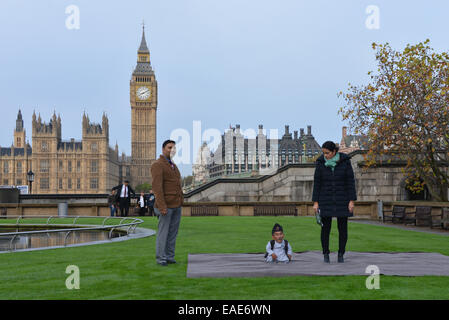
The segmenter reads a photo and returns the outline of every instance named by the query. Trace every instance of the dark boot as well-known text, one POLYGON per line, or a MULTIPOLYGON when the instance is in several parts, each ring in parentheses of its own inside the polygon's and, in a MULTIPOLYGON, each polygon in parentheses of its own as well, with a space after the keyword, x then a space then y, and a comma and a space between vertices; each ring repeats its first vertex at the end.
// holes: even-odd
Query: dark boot
POLYGON ((342 253, 338 253, 338 262, 340 263, 344 263, 343 253, 342 255, 342 253))
POLYGON ((329 254, 324 254, 324 262, 326 263, 330 263, 329 254))

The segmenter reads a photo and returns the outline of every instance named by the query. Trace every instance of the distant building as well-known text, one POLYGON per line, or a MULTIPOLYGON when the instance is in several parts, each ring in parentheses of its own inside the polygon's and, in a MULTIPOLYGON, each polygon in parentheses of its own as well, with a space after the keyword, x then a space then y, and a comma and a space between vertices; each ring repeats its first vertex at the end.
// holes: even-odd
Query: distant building
POLYGON ((32 148, 28 143, 24 144, 26 138, 21 111, 19 111, 14 132, 14 145, 9 148, 1 148, 0 157, 0 185, 28 185, 27 172, 32 169, 34 176, 34 181, 32 187, 32 193, 45 193, 49 194, 64 193, 106 193, 125 176, 129 176, 129 164, 123 156, 124 163, 121 162, 118 156, 118 145, 113 149, 109 147, 109 128, 108 119, 104 113, 101 124, 91 123, 87 115, 83 113, 82 126, 82 141, 71 139, 67 141, 62 140, 61 133, 61 120, 60 116, 53 115, 48 124, 42 121, 41 117, 33 113, 32 122, 32 148))
POLYGON ((339 145, 339 151, 345 153, 350 153, 357 150, 363 150, 367 148, 368 142, 368 137, 363 135, 348 135, 347 132, 347 128, 345 125, 342 129, 342 138, 339 145))
POLYGON ((23 125, 23 121, 21 111, 19 110, 16 122, 16 127, 14 131, 14 141, 11 147, 0 147, 0 185, 10 186, 11 185, 27 185, 27 173, 32 163, 32 148, 26 140, 26 133, 23 125))
POLYGON ((193 179, 193 184, 200 184, 206 182, 209 176, 207 170, 208 163, 209 165, 211 161, 211 152, 206 142, 203 142, 203 143, 198 152, 198 154, 195 162, 192 167, 193 179))
POLYGON ((308 126, 307 134, 304 134, 304 129, 300 129, 300 135, 298 138, 298 131, 294 131, 294 137, 289 131, 289 126, 285 125, 285 132, 282 138, 268 138, 263 132, 263 125, 259 125, 257 135, 253 138, 245 138, 240 130, 240 125, 236 124, 235 128, 231 127, 222 135, 222 139, 215 152, 211 154, 210 161, 207 166, 207 174, 208 178, 215 178, 223 176, 234 175, 256 171, 260 174, 264 174, 290 163, 299 163, 306 162, 308 158, 314 157, 321 152, 320 146, 315 140, 311 132, 311 126, 308 126))

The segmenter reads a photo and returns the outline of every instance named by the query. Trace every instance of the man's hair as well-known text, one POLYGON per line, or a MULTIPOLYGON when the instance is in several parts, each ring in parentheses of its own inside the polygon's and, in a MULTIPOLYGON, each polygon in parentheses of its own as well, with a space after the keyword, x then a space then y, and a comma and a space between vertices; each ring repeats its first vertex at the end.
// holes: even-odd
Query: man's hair
POLYGON ((167 140, 165 141, 164 141, 162 146, 164 149, 166 145, 170 143, 176 144, 176 142, 172 140, 167 140))

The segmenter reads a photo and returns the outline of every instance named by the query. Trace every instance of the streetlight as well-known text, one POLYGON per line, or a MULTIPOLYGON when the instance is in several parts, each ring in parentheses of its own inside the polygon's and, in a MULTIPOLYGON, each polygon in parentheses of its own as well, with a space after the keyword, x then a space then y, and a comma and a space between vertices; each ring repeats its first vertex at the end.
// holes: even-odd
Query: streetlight
POLYGON ((27 174, 27 179, 29 183, 30 189, 30 193, 31 195, 32 188, 32 184, 34 180, 34 173, 30 170, 27 174))

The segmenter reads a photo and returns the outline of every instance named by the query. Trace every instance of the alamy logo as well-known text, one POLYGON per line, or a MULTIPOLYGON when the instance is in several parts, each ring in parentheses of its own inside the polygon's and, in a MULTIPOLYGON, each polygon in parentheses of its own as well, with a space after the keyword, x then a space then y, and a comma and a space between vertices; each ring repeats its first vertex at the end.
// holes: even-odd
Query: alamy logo
POLYGON ((380 10, 378 6, 374 5, 370 5, 366 7, 365 13, 370 15, 366 18, 365 23, 365 25, 367 29, 379 29, 380 27, 380 10))
POLYGON ((380 271, 377 265, 370 265, 366 267, 365 273, 369 273, 371 274, 366 280, 366 288, 370 290, 375 289, 380 289, 380 271))
POLYGON ((65 24, 66 28, 70 30, 75 29, 80 29, 80 10, 78 6, 74 5, 70 5, 66 7, 65 12, 65 13, 69 15, 66 19, 65 24))
POLYGON ((76 289, 80 289, 80 271, 78 266, 74 265, 68 265, 66 269, 65 274, 70 274, 67 278, 65 283, 68 290, 76 289))

